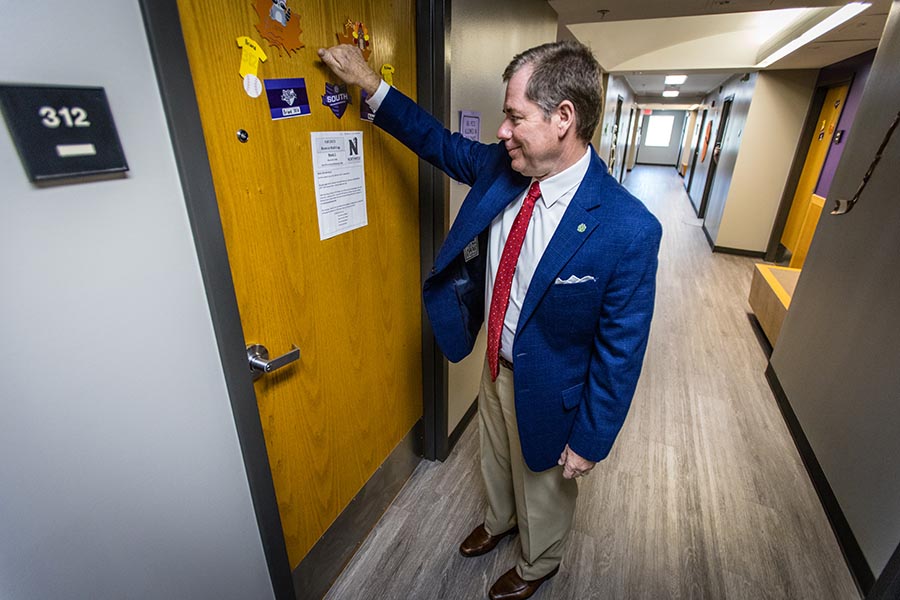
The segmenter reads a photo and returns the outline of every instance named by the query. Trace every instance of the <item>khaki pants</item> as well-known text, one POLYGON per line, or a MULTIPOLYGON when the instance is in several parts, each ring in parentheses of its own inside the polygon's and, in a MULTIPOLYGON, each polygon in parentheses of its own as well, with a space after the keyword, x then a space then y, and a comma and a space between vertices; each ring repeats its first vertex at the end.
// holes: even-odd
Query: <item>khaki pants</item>
POLYGON ((536 580, 546 575, 560 564, 565 541, 571 528, 578 491, 575 479, 564 480, 561 467, 555 467, 543 472, 534 472, 528 468, 523 459, 517 425, 514 398, 513 372, 501 365, 497 381, 491 381, 490 370, 485 360, 479 399, 479 417, 482 472, 487 492, 488 506, 485 518, 485 529, 492 535, 498 535, 518 524, 520 533, 521 553, 516 565, 519 575, 526 580, 536 580))

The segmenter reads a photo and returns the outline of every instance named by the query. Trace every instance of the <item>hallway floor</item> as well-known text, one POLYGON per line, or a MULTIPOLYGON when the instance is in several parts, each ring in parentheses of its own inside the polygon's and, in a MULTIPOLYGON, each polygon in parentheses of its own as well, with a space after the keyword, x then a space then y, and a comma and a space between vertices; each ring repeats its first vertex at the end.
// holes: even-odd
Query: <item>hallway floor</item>
MULTIPOLYGON (((670 167, 638 166, 628 176, 626 186, 647 205, 663 224, 656 311, 644 369, 629 417, 610 457, 579 482, 580 492, 575 523, 560 573, 541 588, 535 599, 665 600, 678 598, 843 600, 860 598, 834 536, 765 379, 766 355, 752 324, 747 301, 754 259, 711 253, 676 171, 670 167)), ((473 421, 446 463, 422 462, 326 597, 330 599, 484 599, 491 584, 515 563, 518 538, 505 539, 495 552, 479 558, 461 558, 458 543, 482 520, 485 500, 478 465, 477 423, 473 421)))

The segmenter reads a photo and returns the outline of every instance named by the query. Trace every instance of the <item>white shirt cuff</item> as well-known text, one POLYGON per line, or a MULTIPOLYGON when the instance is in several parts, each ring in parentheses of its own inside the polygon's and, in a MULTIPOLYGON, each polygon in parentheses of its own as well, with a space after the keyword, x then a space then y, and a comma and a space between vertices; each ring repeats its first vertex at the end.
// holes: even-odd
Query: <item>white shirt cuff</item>
POLYGON ((378 109, 391 88, 383 79, 380 83, 378 88, 372 96, 366 99, 366 102, 373 113, 377 112, 378 109))

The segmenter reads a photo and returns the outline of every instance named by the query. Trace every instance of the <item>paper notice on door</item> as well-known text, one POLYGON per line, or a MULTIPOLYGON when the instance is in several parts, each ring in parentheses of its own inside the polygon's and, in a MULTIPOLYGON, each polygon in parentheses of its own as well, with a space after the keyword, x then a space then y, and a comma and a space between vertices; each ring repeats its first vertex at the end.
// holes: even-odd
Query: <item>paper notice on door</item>
POLYGON ((320 239, 324 240, 367 225, 367 211, 362 136, 361 130, 353 132, 311 132, 313 154, 314 180, 320 232, 320 239))

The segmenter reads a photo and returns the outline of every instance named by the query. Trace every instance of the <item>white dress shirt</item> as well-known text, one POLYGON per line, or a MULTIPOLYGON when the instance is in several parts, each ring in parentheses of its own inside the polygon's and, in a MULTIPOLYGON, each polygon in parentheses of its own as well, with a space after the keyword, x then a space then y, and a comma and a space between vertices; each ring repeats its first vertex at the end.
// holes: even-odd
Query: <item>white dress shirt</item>
MULTIPOLYGON (((545 180, 540 182, 541 196, 536 203, 525 237, 512 282, 509 302, 501 335, 500 356, 513 363, 512 351, 518 320, 527 291, 535 271, 571 200, 587 172, 590 162, 590 147, 580 160, 565 170, 545 180)), ((489 311, 495 277, 505 243, 514 221, 524 201, 527 190, 511 203, 493 220, 490 227, 487 258, 487 278, 485 290, 485 308, 489 311)), ((485 325, 490 316, 485 313, 485 325)))
MULTIPOLYGON (((512 350, 518 320, 527 291, 534 273, 571 200, 587 172, 590 162, 591 149, 587 148, 583 157, 576 163, 560 173, 540 182, 541 196, 536 203, 527 230, 512 282, 509 304, 505 316, 501 339, 500 356, 513 363, 512 350)), ((515 201, 510 203, 493 221, 490 227, 487 256, 485 295, 485 327, 488 321, 495 276, 506 240, 527 192, 527 188, 515 201)), ((366 101, 372 111, 376 112, 391 87, 382 80, 377 91, 366 101)))

